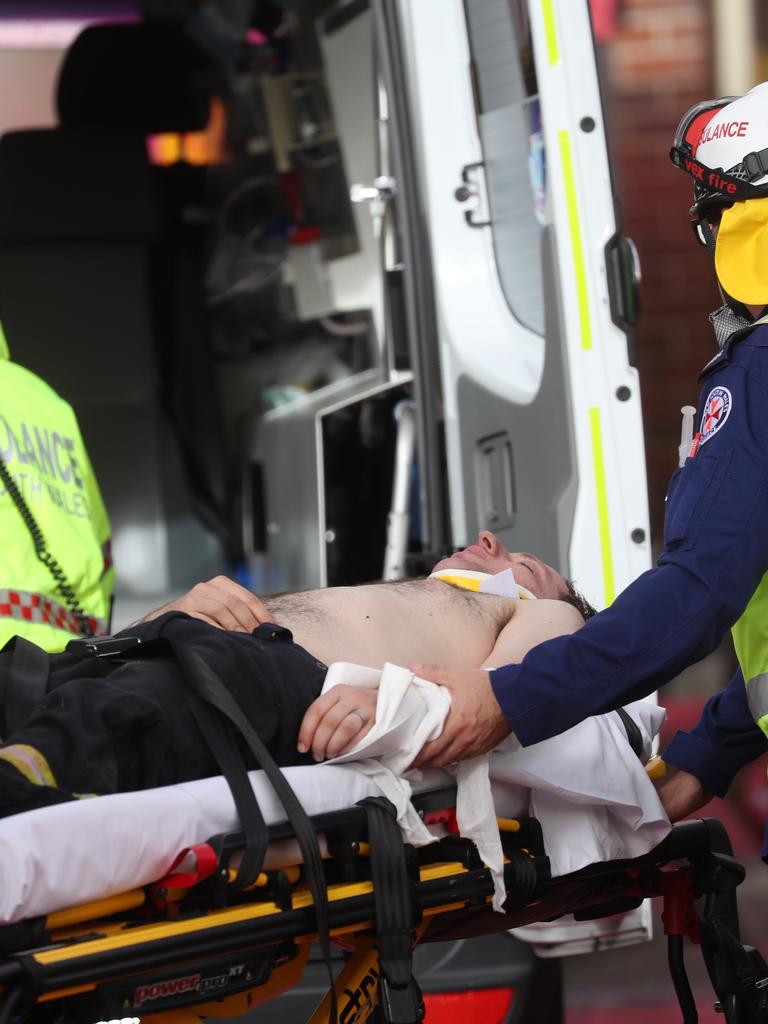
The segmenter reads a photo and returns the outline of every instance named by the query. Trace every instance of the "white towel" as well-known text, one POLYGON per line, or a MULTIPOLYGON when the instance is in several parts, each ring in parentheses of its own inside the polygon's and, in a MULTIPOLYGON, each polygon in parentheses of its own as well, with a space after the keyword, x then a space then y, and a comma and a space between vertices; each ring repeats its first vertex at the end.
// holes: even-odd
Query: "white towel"
POLYGON ((369 732, 350 752, 324 762, 328 764, 354 764, 355 769, 373 780, 396 808, 398 822, 406 840, 415 845, 424 845, 435 840, 411 804, 410 774, 406 770, 416 754, 426 742, 439 736, 450 706, 450 696, 447 690, 433 683, 416 678, 409 670, 389 663, 380 671, 349 663, 336 662, 329 667, 322 692, 326 692, 337 685, 353 685, 378 690, 375 721, 369 732))
MULTIPOLYGON (((491 754, 462 762, 451 768, 457 783, 457 822, 460 832, 475 843, 495 882, 494 908, 500 910, 506 895, 503 882, 503 855, 495 815, 529 814, 540 819, 553 876, 569 873, 596 861, 639 856, 656 846, 671 828, 654 788, 628 741, 619 715, 612 713, 587 720, 557 737, 523 749, 512 736, 491 754)), ((322 692, 340 684, 378 688, 375 723, 367 735, 349 752, 327 762, 331 764, 350 763, 373 780, 395 806, 405 839, 418 846, 435 840, 411 806, 411 783, 422 775, 406 769, 424 743, 439 737, 450 707, 450 693, 444 688, 414 676, 405 668, 387 663, 382 672, 347 663, 333 663, 329 669, 322 692)), ((647 758, 665 711, 650 702, 639 701, 627 708, 642 733, 647 758)))

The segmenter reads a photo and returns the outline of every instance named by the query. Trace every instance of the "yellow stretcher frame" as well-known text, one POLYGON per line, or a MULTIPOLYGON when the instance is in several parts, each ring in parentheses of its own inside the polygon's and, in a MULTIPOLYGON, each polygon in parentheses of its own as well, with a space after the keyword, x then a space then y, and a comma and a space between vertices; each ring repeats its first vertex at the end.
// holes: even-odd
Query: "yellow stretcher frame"
MULTIPOLYGON (((274 939, 258 940, 259 932, 275 933, 274 925, 287 910, 313 912, 313 898, 301 879, 301 868, 297 866, 261 873, 242 901, 186 916, 184 900, 190 892, 162 882, 49 914, 38 931, 48 939, 48 945, 22 954, 30 975, 64 979, 43 985, 35 997, 38 1004, 83 999, 105 985, 105 978, 89 980, 89 964, 112 958, 128 964, 141 959, 136 951, 174 946, 216 949, 221 933, 244 932, 243 945, 256 955, 274 939), (270 885, 277 880, 282 884, 280 902, 269 898, 270 885), (159 900, 166 909, 165 915, 142 918, 159 900), (286 887, 291 894, 286 904, 286 887)), ((292 950, 271 962, 267 979, 258 979, 252 987, 213 999, 201 991, 199 1000, 191 1005, 153 1012, 154 983, 161 994, 164 986, 177 984, 188 989, 215 981, 195 969, 195 958, 184 952, 168 963, 166 979, 147 983, 149 994, 144 1000, 126 998, 113 1012, 141 1012, 142 1021, 172 1024, 198 1024, 202 1017, 226 1017, 243 1013, 295 986, 300 981, 312 944, 317 940, 311 915, 307 926, 291 934, 292 950)), ((344 947, 350 957, 335 984, 339 1019, 345 1019, 345 1007, 362 1022, 376 1006, 379 973, 374 920, 373 882, 365 879, 331 883, 327 890, 330 911, 367 899, 366 911, 330 929, 331 940, 344 947)), ((420 921, 413 931, 413 946, 419 942, 437 917, 471 906, 489 906, 493 890, 489 871, 481 866, 475 854, 462 862, 454 859, 422 864, 418 870, 417 886, 445 892, 422 905, 420 921), (466 900, 460 895, 471 875, 472 883, 466 900)), ((540 879, 548 880, 548 867, 539 830, 514 819, 496 818, 510 865, 510 857, 537 865, 540 879)), ((358 813, 362 838, 354 841, 355 855, 363 865, 371 852, 364 838, 364 814, 358 813)), ((330 992, 309 1021, 316 1024, 330 1020, 330 992)), ((230 883, 235 878, 236 853, 218 873, 230 883)), ((452 790, 430 795, 442 807, 451 802, 452 790)), ((135 966, 126 976, 141 986, 142 970, 135 966)), ((453 838, 468 849, 474 851, 470 843, 453 838)), ((106 984, 116 981, 107 973, 106 984)))
MULTIPOLYGON (((256 922, 282 913, 284 909, 272 901, 224 908, 190 919, 156 921, 124 931, 124 922, 109 921, 114 915, 141 907, 146 901, 146 891, 138 889, 106 899, 92 902, 49 915, 45 924, 55 944, 29 954, 38 966, 45 968, 71 960, 143 944, 148 940, 158 942, 196 931, 223 928, 244 920, 256 922), (91 932, 98 927, 100 937, 83 941, 81 937, 91 932)), ((316 934, 309 932, 295 937, 297 952, 291 959, 273 968, 267 982, 252 989, 213 1001, 204 1001, 185 1008, 141 1015, 143 1024, 198 1024, 205 1017, 227 1017, 244 1013, 286 991, 299 982, 316 934)), ((339 1019, 345 1019, 344 1008, 348 1003, 358 1006, 356 1023, 364 1021, 376 1005, 376 983, 379 978, 377 941, 370 933, 374 926, 373 917, 331 929, 331 938, 342 943, 352 954, 335 982, 339 1019)), ((460 862, 441 862, 420 869, 420 882, 454 879, 470 873, 460 862)), ((373 894, 373 883, 366 881, 328 886, 328 897, 331 904, 373 894)), ((41 1003, 81 996, 97 989, 97 983, 85 983, 44 992, 37 1000, 41 1003)), ((421 923, 414 931, 413 946, 417 944, 436 915, 461 910, 463 901, 434 906, 424 911, 421 923)), ((322 1024, 330 1021, 330 995, 329 991, 307 1024, 322 1024)), ((306 888, 300 886, 292 896, 292 909, 312 907, 313 899, 306 888)), ((501 819, 505 831, 516 831, 520 827, 517 821, 501 819)), ((490 890, 484 901, 489 904, 492 894, 490 890)))
MULTIPOLYGON (((83 999, 116 980, 110 973, 88 980, 88 964, 117 956, 127 963, 132 952, 181 942, 213 949, 218 935, 245 928, 243 946, 256 954, 274 944, 274 928, 288 912, 308 912, 313 923, 313 900, 296 867, 261 874, 249 892, 255 899, 186 916, 183 910, 186 891, 150 886, 52 913, 40 923, 49 944, 16 955, 31 977, 64 977, 63 983, 44 984, 34 999, 39 1004, 83 999), (290 905, 259 896, 276 876, 290 884, 290 905), (143 922, 140 918, 160 891, 170 914, 143 922)), ((374 919, 373 882, 366 879, 329 883, 327 890, 330 912, 365 902, 361 912, 351 913, 350 920, 330 927, 330 938, 350 954, 334 985, 339 1020, 352 1011, 357 1022, 367 1019, 377 1002, 379 972, 374 919)), ((140 1013, 143 1024, 197 1024, 204 1017, 227 1017, 244 1013, 298 984, 317 934, 311 926, 291 934, 292 952, 270 966, 269 977, 250 988, 214 999, 203 997, 188 1006, 152 1011, 153 991, 137 1006, 137 996, 110 1010, 111 1015, 140 1013)), ((440 860, 419 866, 415 889, 426 892, 418 923, 413 930, 413 947, 420 941, 436 917, 471 906, 489 906, 494 891, 489 870, 480 864, 471 843, 451 836, 446 842, 461 845, 468 852, 464 861, 440 860)), ((184 953, 168 966, 166 977, 190 988, 195 973, 194 960, 184 953)), ((537 825, 527 833, 516 819, 497 819, 503 840, 517 844, 529 836, 541 843, 537 825)), ((548 877, 548 864, 541 848, 537 853, 524 848, 509 849, 513 857, 538 863, 541 878, 548 877)), ((330 1021, 330 990, 310 1019, 310 1024, 330 1021)), ((356 857, 364 864, 370 852, 365 842, 355 842, 356 857)), ((124 983, 142 985, 142 972, 134 969, 127 972, 124 983)), ((0 995, 3 990, 4 975, 0 965, 0 995)), ((157 982, 159 991, 173 981, 157 982)), ((232 878, 235 873, 228 867, 223 873, 232 878)))

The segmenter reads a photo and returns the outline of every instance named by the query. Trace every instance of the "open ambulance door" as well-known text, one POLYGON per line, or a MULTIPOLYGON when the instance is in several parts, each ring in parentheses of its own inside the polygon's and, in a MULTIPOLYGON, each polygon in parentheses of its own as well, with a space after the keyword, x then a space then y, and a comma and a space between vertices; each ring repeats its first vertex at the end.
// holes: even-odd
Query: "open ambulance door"
MULTIPOLYGON (((529 550, 560 569, 601 609, 650 564, 645 467, 639 388, 627 330, 636 313, 638 273, 631 241, 620 239, 607 152, 603 114, 587 0, 399 0, 401 44, 407 66, 412 140, 415 144, 422 223, 428 239, 436 337, 412 335, 428 368, 436 344, 440 378, 415 381, 418 407, 427 388, 433 392, 421 415, 438 404, 443 413, 449 541, 457 547, 472 543, 479 528, 493 529, 510 550, 529 550)), ((638 940, 649 931, 648 909, 604 921, 532 928, 551 954, 638 940)))

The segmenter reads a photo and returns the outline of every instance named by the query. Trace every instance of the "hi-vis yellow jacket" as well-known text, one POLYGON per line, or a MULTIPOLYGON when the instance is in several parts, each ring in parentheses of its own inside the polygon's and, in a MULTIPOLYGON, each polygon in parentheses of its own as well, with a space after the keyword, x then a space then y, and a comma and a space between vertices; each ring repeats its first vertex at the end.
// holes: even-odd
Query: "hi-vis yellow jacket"
POLYGON ((0 646, 17 633, 49 651, 61 651, 72 638, 82 635, 81 623, 84 617, 95 634, 107 631, 114 575, 110 552, 110 525, 72 407, 37 376, 10 360, 7 345, 0 327, 0 457, 39 529, 39 537, 63 578, 64 587, 58 583, 50 569, 39 559, 27 518, 0 479, 0 646))

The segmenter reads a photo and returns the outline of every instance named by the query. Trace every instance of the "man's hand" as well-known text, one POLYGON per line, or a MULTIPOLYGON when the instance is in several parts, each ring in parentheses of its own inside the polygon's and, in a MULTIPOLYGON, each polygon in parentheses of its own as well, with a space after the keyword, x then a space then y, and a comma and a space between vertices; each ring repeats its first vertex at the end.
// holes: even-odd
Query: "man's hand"
POLYGON ((299 753, 304 753, 311 748, 314 759, 318 762, 345 753, 369 732, 375 721, 377 694, 376 689, 340 684, 333 687, 314 701, 305 714, 299 731, 298 746, 299 753))
POLYGON ((668 765, 667 773, 662 781, 658 784, 657 789, 664 809, 673 823, 692 814, 701 807, 712 799, 713 794, 704 789, 700 781, 692 774, 668 765))
POLYGON ((262 622, 274 621, 264 603, 248 590, 225 576, 218 576, 211 580, 199 583, 183 596, 147 614, 140 622, 150 621, 169 611, 178 610, 224 630, 250 633, 262 622))
POLYGON ((509 734, 511 729, 496 700, 490 682, 489 673, 483 669, 461 670, 448 670, 433 666, 410 665, 410 670, 420 678, 432 681, 447 688, 451 694, 451 706, 442 733, 438 739, 426 744, 412 763, 411 768, 443 767, 448 764, 489 752, 509 734))

